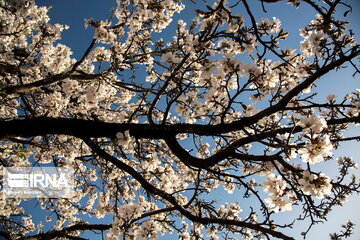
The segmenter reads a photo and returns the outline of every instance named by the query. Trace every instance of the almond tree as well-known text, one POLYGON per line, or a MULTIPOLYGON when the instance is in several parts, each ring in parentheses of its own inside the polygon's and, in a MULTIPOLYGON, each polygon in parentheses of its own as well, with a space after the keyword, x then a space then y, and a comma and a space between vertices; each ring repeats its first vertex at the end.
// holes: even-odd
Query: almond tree
MULTIPOLYGON (((314 19, 299 31, 302 39, 297 50, 280 46, 289 36, 279 19, 256 19, 252 8, 261 6, 261 2, 222 0, 195 3, 197 17, 190 22, 180 20, 169 30, 173 16, 180 13, 191 2, 171 0, 117 0, 112 17, 107 20, 86 19, 86 26, 94 30, 93 38, 80 59, 73 59, 71 49, 59 41, 61 32, 69 27, 49 23, 48 8, 36 6, 33 0, 0 0, 0 138, 1 167, 41 166, 47 164, 73 167, 77 180, 76 194, 71 198, 37 199, 43 215, 42 223, 35 225, 31 216, 22 209, 25 199, 4 198, 0 200, 1 237, 5 239, 84 239, 83 233, 92 232, 95 239, 155 239, 162 234, 171 234, 180 239, 299 239, 304 237, 314 224, 323 221, 334 206, 342 205, 350 194, 359 192, 359 182, 350 173, 358 164, 349 156, 334 158, 333 153, 343 142, 360 140, 360 136, 345 137, 348 128, 360 122, 360 88, 342 97, 330 92, 326 100, 317 99, 316 93, 327 90, 315 87, 318 80, 345 66, 351 68, 357 77, 360 50, 346 21, 338 19, 340 6, 348 14, 352 9, 348 2, 340 0, 297 0, 289 1, 301 12, 305 6, 312 8, 314 19), (286 234, 286 229, 291 227, 295 221, 310 219, 310 225, 305 227, 303 236, 286 234), (329 178, 326 169, 319 170, 319 162, 338 164, 338 176, 329 178), (274 219, 277 213, 292 210, 297 214, 284 225, 274 219), (164 30, 173 32, 173 39, 160 39, 164 30), (218 195, 236 193, 238 201, 218 195)), ((349 221, 341 233, 331 235, 332 239, 347 238, 354 225, 349 221)))

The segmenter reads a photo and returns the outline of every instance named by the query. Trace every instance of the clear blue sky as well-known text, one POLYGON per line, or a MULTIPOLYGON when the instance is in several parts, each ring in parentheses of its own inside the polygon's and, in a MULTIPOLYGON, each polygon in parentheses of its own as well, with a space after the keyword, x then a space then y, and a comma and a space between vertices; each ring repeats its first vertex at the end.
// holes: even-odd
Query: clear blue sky
MULTIPOLYGON (((53 6, 50 12, 51 22, 69 25, 70 29, 63 32, 61 42, 71 47, 74 53, 74 57, 79 58, 83 53, 91 41, 93 34, 92 28, 84 29, 84 18, 91 18, 101 20, 107 19, 110 15, 110 8, 114 6, 115 1, 109 0, 102 1, 96 0, 36 0, 37 5, 49 5, 53 6)), ((267 13, 261 12, 261 6, 257 0, 248 0, 257 17, 270 17, 276 16, 282 21, 282 25, 290 32, 290 36, 287 47, 298 48, 299 40, 298 29, 303 26, 313 18, 313 12, 309 10, 305 4, 301 4, 299 9, 295 9, 284 1, 276 4, 266 4, 267 13)), ((328 233, 338 231, 341 225, 348 219, 350 219, 357 223, 356 233, 350 240, 360 240, 360 196, 351 197, 345 207, 336 209, 329 215, 328 222, 324 225, 318 225, 314 227, 307 239, 328 239, 328 233)), ((320 93, 319 98, 324 99, 328 93, 334 93, 340 96, 344 93, 356 88, 360 88, 359 78, 355 79, 351 79, 348 69, 329 76, 325 79, 321 79, 319 85, 324 91, 320 93), (346 79, 343 78, 346 74, 346 79)), ((360 1, 356 0, 348 1, 353 4, 354 10, 350 17, 351 27, 357 35, 355 36, 360 42, 360 1)), ((359 142, 345 144, 341 151, 336 152, 337 155, 348 155, 353 156, 360 164, 360 159, 359 142)), ((176 16, 176 18, 187 19, 193 15, 192 9, 198 7, 188 0, 182 0, 188 6, 181 14, 176 16)), ((288 231, 292 236, 298 236, 299 232, 304 230, 305 226, 299 223, 294 230, 288 231)), ((280 213, 278 217, 285 221, 288 216, 295 216, 294 213, 280 213)), ((237 196, 232 195, 229 202, 237 198, 237 196)), ((327 172, 332 172, 335 170, 327 167, 327 172)), ((359 127, 353 130, 359 133, 359 127)), ((358 170, 356 175, 360 175, 358 170)))

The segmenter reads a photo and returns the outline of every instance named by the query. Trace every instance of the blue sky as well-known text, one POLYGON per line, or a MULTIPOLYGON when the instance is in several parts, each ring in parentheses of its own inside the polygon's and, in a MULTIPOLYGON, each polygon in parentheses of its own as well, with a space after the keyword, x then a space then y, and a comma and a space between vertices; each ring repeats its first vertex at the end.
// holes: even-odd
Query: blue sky
MULTIPOLYGON (((93 33, 92 28, 84 29, 84 18, 90 18, 101 20, 105 20, 111 15, 110 8, 115 5, 115 0, 108 0, 104 1, 94 0, 36 0, 37 5, 49 5, 53 6, 49 14, 51 19, 51 23, 57 23, 69 25, 70 29, 63 32, 61 42, 72 48, 76 59, 80 58, 92 39, 93 33)), ((261 6, 258 1, 248 0, 254 12, 255 16, 271 18, 274 16, 282 20, 282 25, 290 32, 289 39, 286 44, 286 47, 298 48, 300 38, 298 34, 298 29, 302 27, 312 19, 314 14, 305 4, 301 4, 299 10, 283 2, 275 4, 266 4, 267 13, 261 12, 261 6)), ((336 208, 333 212, 329 214, 328 221, 325 225, 316 225, 306 239, 328 239, 328 233, 338 231, 341 225, 348 219, 350 219, 357 223, 356 234, 350 239, 355 240, 360 240, 360 196, 356 196, 350 198, 348 203, 342 208, 336 208)), ((350 70, 345 69, 320 80, 318 86, 325 91, 320 92, 318 98, 323 99, 330 93, 334 93, 340 96, 356 88, 360 88, 359 78, 352 80, 350 70)), ((352 0, 354 11, 350 16, 351 28, 357 33, 356 37, 360 42, 360 13, 360 1, 352 0)), ((353 156, 360 164, 360 159, 359 142, 344 144, 340 151, 336 151, 336 155, 346 155, 353 156)), ((189 0, 182 0, 188 6, 181 14, 174 17, 177 19, 190 19, 193 15, 192 9, 198 7, 189 0)), ((304 224, 298 224, 295 229, 288 231, 289 235, 298 236, 299 232, 304 230, 304 224)), ((290 213, 280 213, 279 217, 283 222, 290 216, 296 216, 294 212, 290 213)), ((229 202, 236 200, 241 201, 240 196, 234 194, 229 197, 229 202)), ((329 174, 335 170, 334 165, 328 168, 327 163, 323 165, 329 174)), ((360 134, 359 127, 352 129, 351 135, 360 134)), ((169 31, 166 31, 164 37, 168 36, 172 30, 170 27, 169 31)), ((239 7, 239 13, 243 10, 239 7)), ((358 170, 356 175, 360 176, 358 170)), ((176 21, 173 21, 173 26, 176 21)))

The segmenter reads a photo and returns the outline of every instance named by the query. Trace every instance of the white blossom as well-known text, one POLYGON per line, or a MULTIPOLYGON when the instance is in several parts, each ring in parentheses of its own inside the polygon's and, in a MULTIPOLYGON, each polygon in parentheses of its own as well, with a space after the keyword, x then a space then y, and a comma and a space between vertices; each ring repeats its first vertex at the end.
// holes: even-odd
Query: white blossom
POLYGON ((300 186, 305 195, 311 195, 315 196, 320 199, 324 198, 325 195, 329 195, 331 192, 332 187, 331 180, 329 177, 322 173, 318 175, 312 174, 308 171, 304 171, 302 174, 302 178, 299 181, 300 186))
POLYGON ((301 148, 298 152, 301 156, 302 160, 305 162, 309 162, 310 164, 314 164, 322 161, 327 157, 332 156, 332 152, 333 146, 328 135, 318 135, 314 134, 305 144, 305 148, 301 148))
POLYGON ((325 128, 327 128, 327 125, 326 120, 317 116, 312 115, 310 116, 303 116, 297 124, 298 126, 302 127, 304 132, 311 130, 314 133, 319 133, 325 128))

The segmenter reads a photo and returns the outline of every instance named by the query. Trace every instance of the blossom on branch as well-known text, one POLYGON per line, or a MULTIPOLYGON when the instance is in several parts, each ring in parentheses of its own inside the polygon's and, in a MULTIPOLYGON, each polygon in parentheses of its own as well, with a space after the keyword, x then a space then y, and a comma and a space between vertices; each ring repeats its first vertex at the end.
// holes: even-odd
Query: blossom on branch
POLYGON ((333 146, 328 135, 319 135, 315 134, 310 137, 310 138, 305 144, 305 148, 301 148, 298 152, 301 156, 302 160, 305 162, 309 162, 310 164, 314 164, 320 162, 324 160, 324 158, 332 156, 332 152, 333 146))

